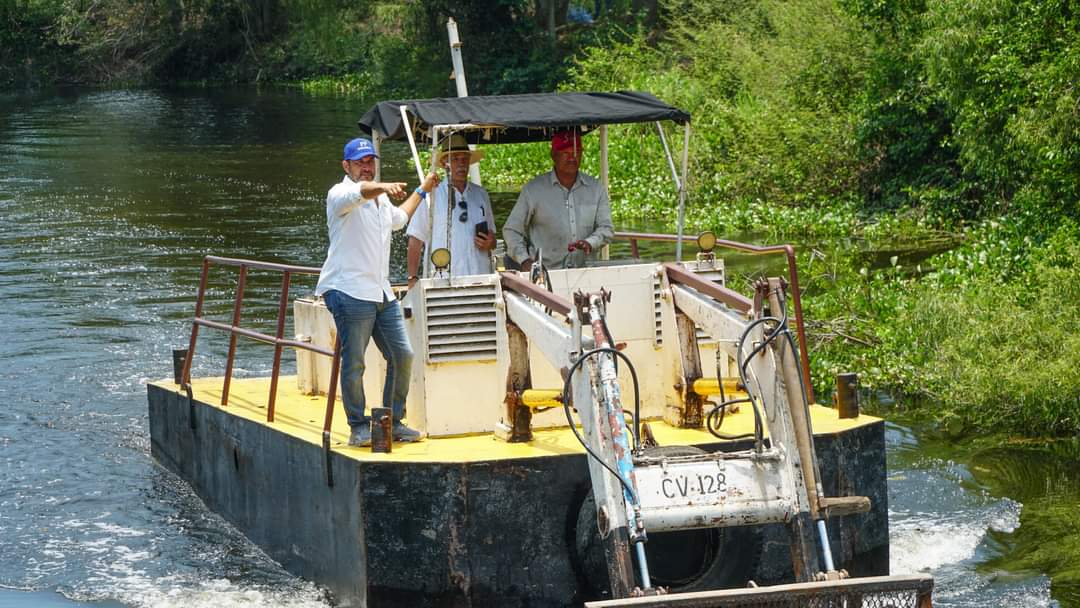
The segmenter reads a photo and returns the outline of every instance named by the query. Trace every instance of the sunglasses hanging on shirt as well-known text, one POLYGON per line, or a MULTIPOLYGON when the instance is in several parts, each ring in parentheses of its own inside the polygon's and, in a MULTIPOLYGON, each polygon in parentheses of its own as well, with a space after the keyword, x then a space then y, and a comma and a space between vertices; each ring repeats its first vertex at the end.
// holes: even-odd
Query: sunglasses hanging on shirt
POLYGON ((464 223, 468 221, 468 207, 466 202, 463 198, 458 198, 457 203, 457 207, 462 210, 458 218, 460 222, 464 223))

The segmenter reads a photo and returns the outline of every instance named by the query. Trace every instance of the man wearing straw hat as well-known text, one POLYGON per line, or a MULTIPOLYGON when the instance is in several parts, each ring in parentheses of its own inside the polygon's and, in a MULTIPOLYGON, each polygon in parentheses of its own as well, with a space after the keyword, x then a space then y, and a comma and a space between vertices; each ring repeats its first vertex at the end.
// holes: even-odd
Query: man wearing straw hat
POLYGON ((418 280, 423 248, 430 243, 429 252, 447 246, 448 235, 451 255, 450 276, 487 274, 492 271, 490 253, 495 246, 495 224, 489 196, 484 188, 468 180, 470 165, 479 161, 484 156, 482 151, 470 150, 464 137, 456 133, 442 143, 435 164, 447 167, 449 178, 434 190, 434 230, 430 223, 427 201, 421 202, 407 229, 409 239, 407 265, 409 287, 418 280))
POLYGON ((508 256, 524 270, 528 271, 541 252, 545 266, 551 268, 565 268, 582 267, 602 247, 610 241, 614 234, 608 193, 604 185, 594 178, 579 171, 582 148, 580 134, 576 129, 555 132, 551 142, 552 171, 535 177, 524 186, 503 228, 508 256))
POLYGON ((429 174, 419 188, 407 195, 405 182, 374 182, 377 155, 370 140, 357 138, 345 144, 342 166, 346 175, 327 194, 327 219, 330 241, 327 257, 321 271, 316 289, 334 318, 341 347, 341 380, 343 404, 351 431, 349 446, 366 446, 371 444, 370 418, 366 413, 363 377, 365 367, 364 354, 372 337, 388 363, 382 405, 392 409, 393 420, 392 435, 396 442, 418 441, 422 434, 406 426, 402 421, 411 375, 413 352, 406 333, 401 309, 388 281, 391 233, 404 227, 420 202, 440 181, 435 173, 429 174), (404 200, 400 206, 391 205, 390 198, 404 200))

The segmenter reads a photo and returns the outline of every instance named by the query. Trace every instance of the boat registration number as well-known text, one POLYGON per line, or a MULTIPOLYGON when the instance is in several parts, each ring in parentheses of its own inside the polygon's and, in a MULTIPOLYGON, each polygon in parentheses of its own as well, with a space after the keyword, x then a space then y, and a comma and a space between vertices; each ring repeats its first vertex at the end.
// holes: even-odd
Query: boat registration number
POLYGON ((726 476, 722 471, 714 474, 677 475, 670 477, 664 477, 661 481, 661 493, 668 499, 684 498, 701 495, 726 494, 726 476))
POLYGON ((655 465, 636 469, 635 474, 637 478, 643 506, 659 506, 679 504, 714 503, 724 500, 728 492, 728 477, 721 460, 708 462, 689 463, 672 466, 659 466, 655 465))

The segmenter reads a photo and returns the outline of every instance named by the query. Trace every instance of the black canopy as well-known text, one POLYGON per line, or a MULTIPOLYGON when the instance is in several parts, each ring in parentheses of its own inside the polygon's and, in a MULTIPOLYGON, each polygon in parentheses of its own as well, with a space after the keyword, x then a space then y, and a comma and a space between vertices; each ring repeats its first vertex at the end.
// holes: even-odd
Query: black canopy
POLYGON ((607 93, 558 93, 430 99, 379 102, 358 121, 360 128, 370 134, 376 131, 381 138, 395 140, 407 139, 399 106, 406 106, 417 142, 429 143, 429 127, 433 125, 472 124, 485 128, 461 133, 472 144, 518 143, 549 140, 553 131, 575 127, 590 130, 600 125, 671 120, 681 124, 691 120, 688 113, 665 103, 648 93, 624 91, 607 93))

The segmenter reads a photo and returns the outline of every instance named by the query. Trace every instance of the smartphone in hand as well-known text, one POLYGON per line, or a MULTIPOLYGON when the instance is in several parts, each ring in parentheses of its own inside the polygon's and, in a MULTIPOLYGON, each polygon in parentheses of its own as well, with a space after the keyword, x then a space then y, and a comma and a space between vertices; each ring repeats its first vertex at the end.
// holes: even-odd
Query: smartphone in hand
POLYGON ((474 228, 476 236, 486 236, 489 231, 489 227, 487 221, 481 221, 476 224, 474 228))

